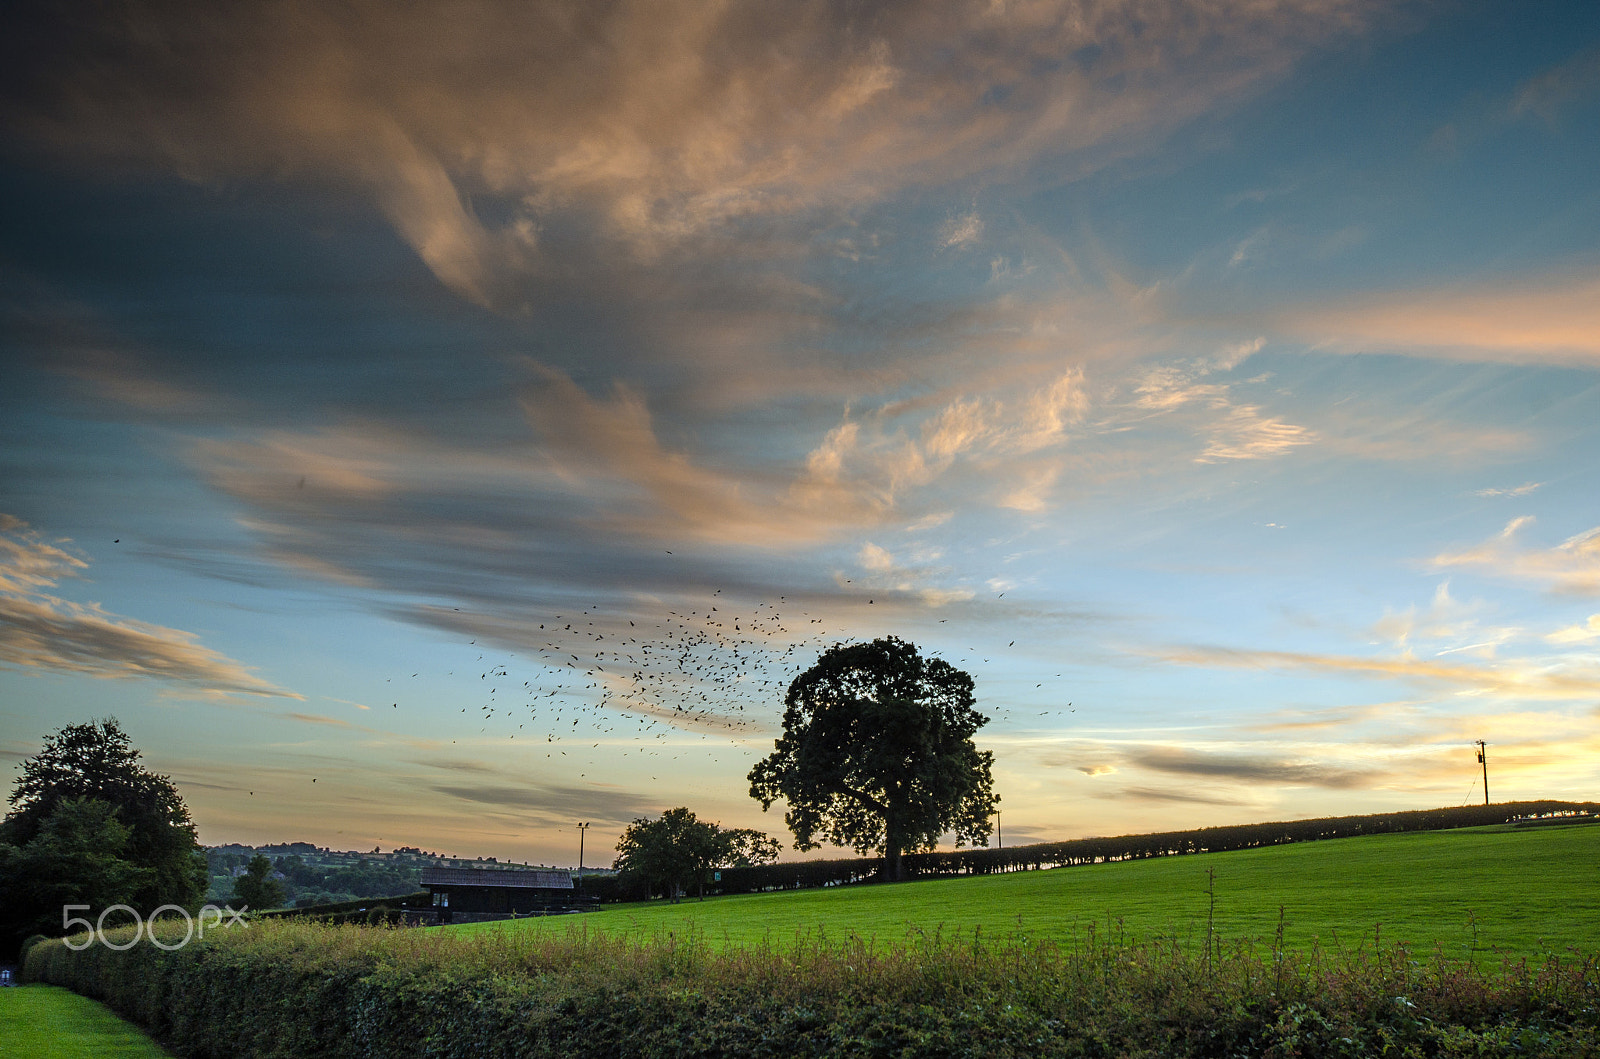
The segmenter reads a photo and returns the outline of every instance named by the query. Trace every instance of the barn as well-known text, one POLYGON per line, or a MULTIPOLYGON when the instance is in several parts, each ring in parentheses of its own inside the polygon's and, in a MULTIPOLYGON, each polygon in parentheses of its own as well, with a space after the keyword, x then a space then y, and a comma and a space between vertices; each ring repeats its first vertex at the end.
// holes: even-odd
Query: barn
POLYGON ((419 882, 430 894, 440 922, 457 922, 522 915, 549 914, 575 910, 578 904, 571 872, 563 870, 480 869, 476 868, 424 868, 419 882))

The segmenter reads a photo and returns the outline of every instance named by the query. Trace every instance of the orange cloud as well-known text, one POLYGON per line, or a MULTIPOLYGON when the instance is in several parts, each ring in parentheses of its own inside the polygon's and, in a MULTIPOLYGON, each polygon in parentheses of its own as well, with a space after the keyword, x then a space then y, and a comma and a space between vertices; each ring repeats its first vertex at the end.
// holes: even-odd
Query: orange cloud
MULTIPOLYGON (((352 185, 367 194, 442 283, 481 305, 509 301, 505 277, 538 269, 543 227, 557 215, 585 218, 640 257, 650 258, 747 220, 853 208, 914 184, 1017 172, 1035 159, 1072 154, 1083 172, 1130 152, 1282 72, 1310 47, 1361 28, 1382 5, 1371 0, 1248 0, 1155 4, 1137 0, 1008 4, 930 3, 861 10, 839 5, 709 4, 694 0, 631 0, 603 6, 497 0, 397 7, 279 0, 255 5, 146 4, 100 20, 30 25, 35 38, 12 52, 30 61, 12 77, 20 87, 11 124, 66 152, 135 159, 199 180, 264 175, 352 185), (501 218, 490 223, 476 201, 491 197, 501 218)), ((981 225, 962 220, 943 236, 949 246, 981 240, 981 225)))
POLYGON ((1508 283, 1478 284, 1451 289, 1398 292, 1363 296, 1326 306, 1309 307, 1285 314, 1279 319, 1280 328, 1296 337, 1331 349, 1355 352, 1395 351, 1472 360, 1590 364, 1600 357, 1600 276, 1578 275, 1508 283))
POLYGON ((1441 553, 1430 561, 1436 567, 1478 566, 1502 577, 1542 582, 1558 593, 1587 596, 1600 594, 1600 526, 1573 536, 1550 549, 1524 548, 1515 540, 1519 531, 1534 521, 1532 517, 1521 517, 1513 520, 1496 536, 1478 545, 1458 551, 1441 553))
POLYGON ((89 564, 54 544, 44 542, 19 519, 0 514, 0 665, 25 669, 75 672, 106 679, 154 678, 208 694, 303 697, 276 687, 219 653, 201 645, 193 634, 108 613, 97 603, 82 604, 63 600, 44 591, 63 577, 75 575, 89 564))
POLYGON ((1393 678, 1442 685, 1468 693, 1491 693, 1546 700, 1600 700, 1600 668, 1547 665, 1525 659, 1478 666, 1416 659, 1411 657, 1381 658, 1206 646, 1172 648, 1155 654, 1159 659, 1170 664, 1228 668, 1266 668, 1297 669, 1380 678, 1393 678))

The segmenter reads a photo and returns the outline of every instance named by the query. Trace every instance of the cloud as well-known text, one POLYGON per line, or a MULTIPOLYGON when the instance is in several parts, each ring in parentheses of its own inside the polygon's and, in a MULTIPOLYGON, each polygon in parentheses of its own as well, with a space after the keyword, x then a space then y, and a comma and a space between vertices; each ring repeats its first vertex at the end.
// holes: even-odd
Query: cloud
POLYGON ((595 818, 612 823, 623 823, 661 811, 633 794, 593 786, 579 787, 556 787, 504 784, 487 784, 469 785, 436 784, 429 787, 432 791, 462 800, 506 810, 544 815, 545 819, 533 818, 530 823, 565 825, 577 817, 595 818))
POLYGON ((1561 111, 1577 101, 1600 94, 1600 48, 1592 47, 1579 52, 1571 58, 1525 81, 1516 89, 1507 108, 1507 116, 1513 119, 1536 116, 1549 123, 1556 123, 1561 111))
POLYGON ((1319 439, 1311 429, 1263 413, 1260 405, 1236 403, 1232 396, 1235 383, 1212 378, 1217 374, 1231 371, 1265 347, 1264 339, 1258 338, 1227 347, 1216 357, 1173 361, 1145 369, 1135 384, 1129 410, 1137 416, 1160 416, 1200 410, 1197 429, 1205 440, 1205 448, 1193 459, 1198 463, 1274 458, 1319 439))
POLYGON ((1451 597, 1448 580, 1438 585, 1428 609, 1420 613, 1414 604, 1399 612, 1386 607, 1383 616, 1373 626, 1374 633, 1401 649, 1431 641, 1435 647, 1442 642, 1453 642, 1451 649, 1438 651, 1439 655, 1470 649, 1487 649, 1484 657, 1492 657, 1494 647, 1513 638, 1520 630, 1512 628, 1481 629, 1476 618, 1485 608, 1482 602, 1463 603, 1451 597), (1463 645, 1469 639, 1481 642, 1463 645))
POLYGON ((1250 799, 1228 797, 1212 793, 1202 793, 1191 790, 1176 790, 1143 786, 1129 786, 1112 791, 1094 792, 1091 797, 1108 800, 1127 800, 1163 804, 1175 803, 1232 807, 1255 805, 1250 799))
POLYGON ((1442 686, 1465 694, 1487 694, 1556 701, 1590 700, 1600 696, 1600 666, 1589 664, 1563 665, 1527 659, 1508 660, 1479 666, 1417 659, 1409 655, 1387 658, 1204 646, 1187 646, 1155 652, 1155 656, 1169 664, 1206 667, 1297 670, 1383 679, 1400 679, 1426 685, 1442 686))
POLYGON ((343 720, 320 715, 314 715, 295 712, 290 712, 284 715, 299 722, 354 730, 360 727, 343 720))
POLYGON ((1532 493, 1544 484, 1540 482, 1529 482, 1517 487, 1507 488, 1486 488, 1474 491, 1472 495, 1485 498, 1496 497, 1521 497, 1532 493))
POLYGON ((1600 614, 1590 615, 1585 623, 1567 627, 1544 637, 1551 643, 1566 645, 1589 642, 1600 638, 1600 614))
MULTIPOLYGON (((826 539, 844 527, 877 523, 887 516, 888 505, 846 491, 817 488, 818 478, 786 490, 752 469, 713 470, 696 464, 687 454, 668 450, 658 441, 642 397, 619 383, 609 400, 594 400, 562 374, 547 370, 524 392, 523 405, 530 423, 541 436, 554 473, 580 491, 599 498, 621 500, 620 508, 637 512, 619 515, 614 523, 640 535, 670 538, 692 537, 719 543, 751 543, 771 548, 826 539)), ((807 474, 815 473, 819 463, 814 456, 807 462, 807 474)))
POLYGON ((1593 365, 1600 356, 1600 276, 1582 274, 1496 281, 1442 289, 1393 292, 1356 296, 1334 304, 1301 308, 1282 315, 1277 322, 1283 331, 1330 350, 1348 352, 1401 352, 1466 360, 1593 365))
POLYGON ((302 698, 260 679, 234 661, 200 644, 193 634, 112 614, 96 603, 74 603, 48 593, 63 578, 76 576, 88 567, 88 562, 47 541, 14 516, 0 514, 0 665, 29 670, 58 670, 109 679, 152 678, 212 695, 240 694, 302 698))
POLYGON ((1553 547, 1544 549, 1522 547, 1516 539, 1518 532, 1535 521, 1530 515, 1511 520, 1501 532, 1483 543, 1459 551, 1443 552, 1429 561, 1436 568, 1459 567, 1479 567, 1496 576, 1543 583, 1552 591, 1562 594, 1585 596, 1600 595, 1600 526, 1573 536, 1553 547))
POLYGON ((1133 766, 1153 771, 1226 780, 1235 782, 1281 786, 1312 786, 1333 789, 1348 789, 1370 787, 1387 775, 1379 770, 1343 767, 1310 761, 1165 748, 1150 748, 1128 752, 1126 761, 1133 766))
POLYGON ((912 492, 947 478, 974 486, 993 505, 1033 511, 1044 505, 1055 470, 1044 456, 1068 443, 1071 429, 1082 420, 1090 405, 1082 370, 1074 367, 1040 383, 1022 383, 1001 391, 964 396, 928 410, 919 402, 894 403, 834 427, 806 457, 806 472, 794 490, 811 505, 830 506, 841 502, 890 509, 912 492))
POLYGON ((1206 448, 1195 460, 1201 463, 1211 463, 1226 460, 1265 459, 1283 455, 1297 447, 1309 444, 1318 438, 1309 428, 1288 423, 1279 418, 1263 416, 1258 405, 1240 405, 1229 407, 1225 416, 1211 428, 1211 435, 1206 448))
POLYGON ((981 237, 983 230, 983 222, 976 211, 950 219, 940 228, 940 249, 948 249, 973 243, 981 237))
POLYGON ((905 564, 896 561, 895 557, 885 549, 869 541, 862 544, 856 558, 864 573, 857 578, 865 587, 882 592, 916 597, 926 606, 935 608, 972 599, 975 594, 973 590, 965 588, 941 587, 938 582, 947 580, 951 572, 948 568, 933 565, 940 556, 938 552, 926 552, 905 564))
POLYGON ((600 7, 490 0, 398 9, 285 0, 241 7, 170 0, 76 14, 41 4, 11 25, 8 123, 67 153, 153 164, 200 182, 265 177, 355 188, 369 198, 444 285, 476 303, 502 303, 508 274, 546 269, 546 231, 578 222, 647 259, 751 221, 848 211, 914 185, 1017 174, 1037 159, 1069 156, 1081 172, 1158 142, 1171 130, 1280 76, 1307 50, 1364 28, 1384 5, 1362 0, 1275 0, 1154 4, 1138 0, 991 5, 942 3, 862 10, 846 5, 709 5, 692 0, 625 1, 600 7))

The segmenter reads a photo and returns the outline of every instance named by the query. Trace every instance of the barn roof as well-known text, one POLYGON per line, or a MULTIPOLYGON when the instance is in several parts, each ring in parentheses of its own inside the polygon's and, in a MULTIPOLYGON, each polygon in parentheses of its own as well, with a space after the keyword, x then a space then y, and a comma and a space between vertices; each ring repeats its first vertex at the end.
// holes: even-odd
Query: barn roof
POLYGON ((437 886, 441 887, 460 886, 569 890, 574 888, 571 872, 564 870, 506 870, 459 868, 423 868, 420 883, 424 887, 437 886))

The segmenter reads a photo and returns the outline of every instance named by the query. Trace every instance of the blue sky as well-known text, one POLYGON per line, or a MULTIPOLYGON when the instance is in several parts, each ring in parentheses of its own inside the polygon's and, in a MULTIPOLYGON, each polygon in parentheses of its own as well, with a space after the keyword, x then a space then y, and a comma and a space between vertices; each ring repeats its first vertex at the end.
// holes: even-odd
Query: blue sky
POLYGON ((485 1, 438 9, 286 2, 228 11, 179 3, 100 8, 76 22, 45 4, 8 7, 0 88, 0 754, 17 763, 62 724, 113 714, 185 794, 205 842, 305 840, 573 863, 577 820, 592 821, 591 862, 630 819, 681 804, 729 824, 785 832, 747 796, 746 773, 777 735, 783 685, 831 642, 898 634, 975 677, 1009 842, 1444 804, 1481 798, 1472 741, 1489 742, 1493 796, 1594 799, 1600 774, 1600 387, 1600 12, 1592 4, 1322 0, 881 5, 507 4, 485 1))

